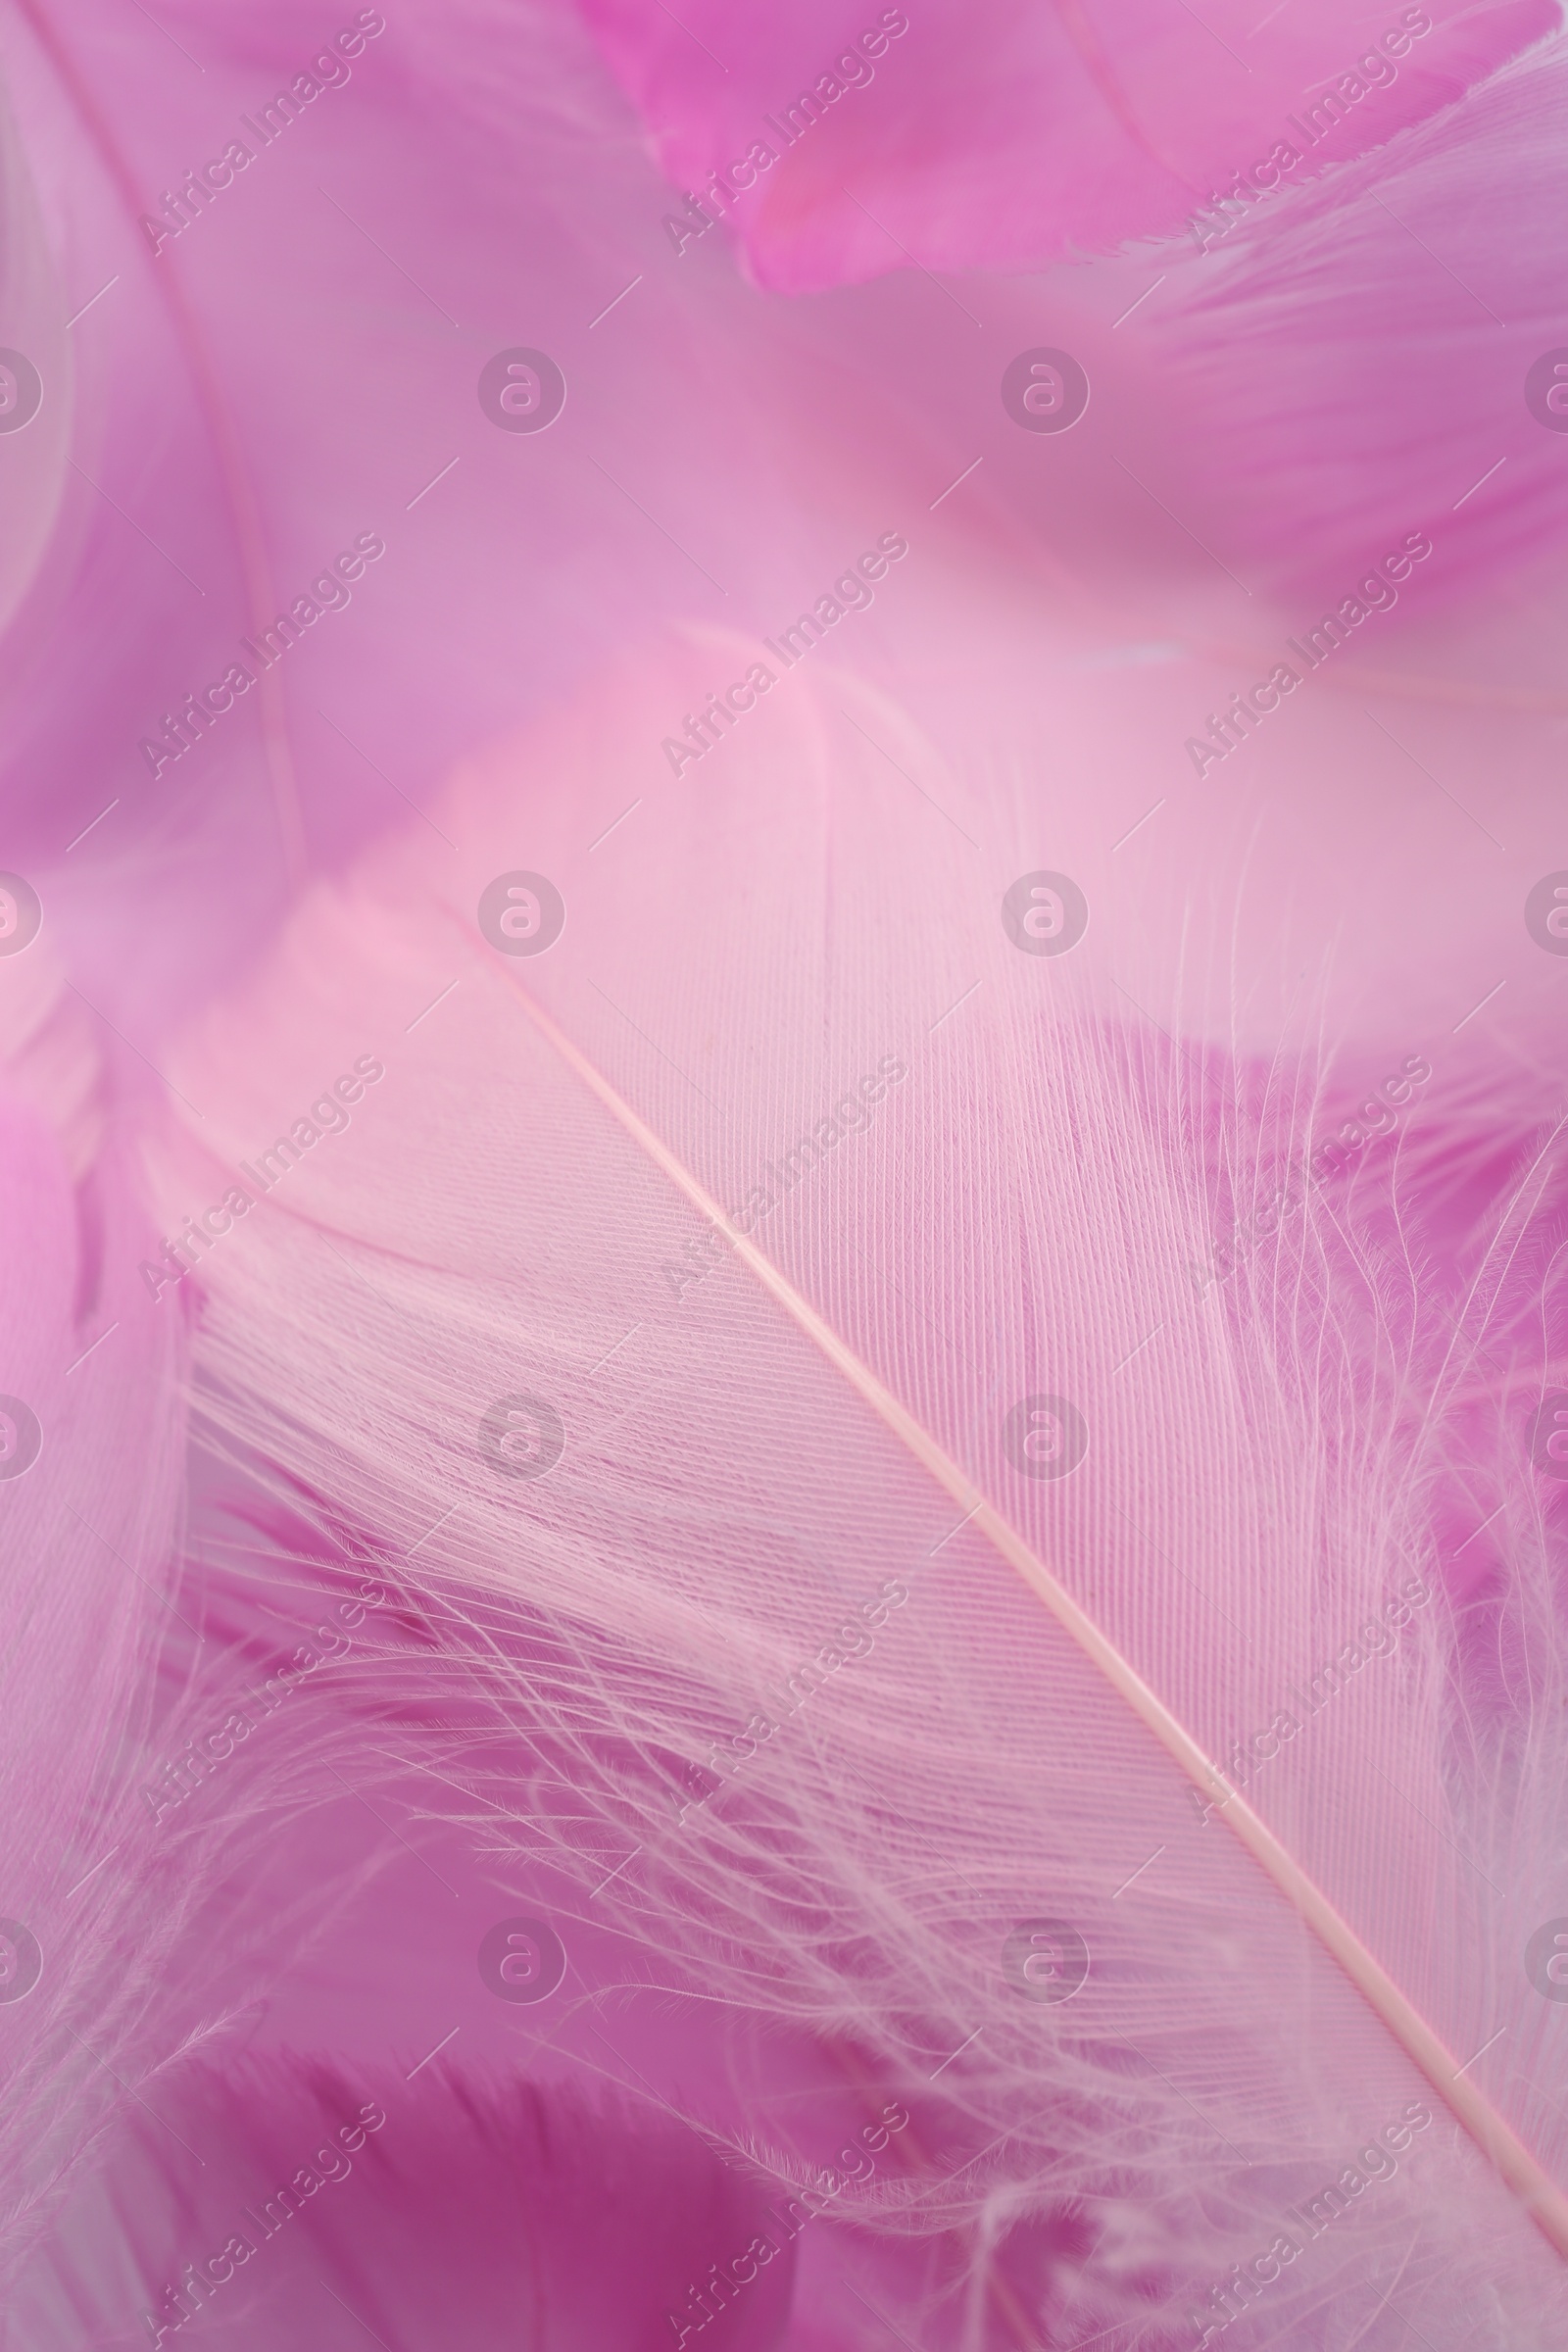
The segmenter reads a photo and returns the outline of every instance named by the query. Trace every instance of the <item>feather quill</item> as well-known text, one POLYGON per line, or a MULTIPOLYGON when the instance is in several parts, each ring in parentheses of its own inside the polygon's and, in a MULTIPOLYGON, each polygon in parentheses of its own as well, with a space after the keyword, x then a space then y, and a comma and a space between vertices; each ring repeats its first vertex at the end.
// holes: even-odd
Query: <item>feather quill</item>
MULTIPOLYGON (((965 1523, 990 1542, 1040 1598, 1198 1789, 1224 1784, 1217 1766, 1099 1629, 1054 1575, 890 1391, 864 1366, 749 1238, 674 1158, 524 991, 519 991, 529 1017, 628 1134, 641 1146, 868 1405, 965 1513, 965 1523)), ((1222 1818, 1295 1907, 1530 2211, 1556 2251, 1568 2258, 1568 2201, 1491 2103, 1466 2082, 1461 2066, 1270 1829, 1240 1794, 1226 1793, 1222 1818)))
MULTIPOLYGON (((1561 2244, 1560 2196, 1540 2162, 1555 2131, 1520 2063, 1540 1995, 1506 1953, 1519 1911, 1487 1900, 1498 1854, 1554 1804, 1562 1760, 1551 1739, 1510 1756, 1488 1736, 1457 1786, 1444 1691, 1464 1661, 1434 1540, 1454 1372, 1496 1324, 1489 1273, 1441 1350, 1385 1240, 1314 1198, 1212 1296, 1196 1297, 1188 1265, 1208 1208, 1195 1138, 1222 1145, 1238 1200, 1301 1146, 1307 1102, 1138 1048, 1068 966, 1017 955, 991 901, 943 925, 950 877, 933 834, 908 832, 900 780, 864 736, 942 789, 928 753, 889 704, 844 677, 806 681, 727 746, 726 797, 677 784, 616 868, 590 864, 596 777, 611 790, 659 710, 688 703, 704 650, 657 656, 523 747, 473 767, 443 808, 451 865, 400 844, 303 911, 288 953, 179 1063, 179 1084, 208 1106, 200 1143, 172 1131, 159 1188, 170 1206, 216 1188, 215 1150, 248 1161, 331 1071, 370 1045, 387 1071, 347 1133, 312 1148, 200 1267, 205 1412, 308 1489, 328 1485, 376 1551, 418 1550, 403 1572, 429 1626, 523 1728, 530 1833, 578 1886, 570 1911, 663 1954, 672 1986, 773 2016, 792 2034, 852 2036, 952 2162, 916 2187, 873 2181, 861 2218, 902 2237, 959 2230, 1015 2249, 1068 2207, 1108 2215, 1133 2182, 1160 2229, 1097 2271, 1084 2320, 1175 2315, 1278 2221, 1432 2084, 1519 2198, 1441 2133, 1364 2207, 1360 2241, 1312 2248, 1353 2309, 1360 2260, 1412 2252, 1403 2306, 1441 2343, 1456 2296, 1495 2296, 1494 2232, 1513 2247, 1502 2328, 1547 2330, 1560 2288, 1526 2210, 1561 2244), (473 936, 483 889, 522 861, 560 881, 567 922, 526 981, 473 936), (1036 1392, 1077 1399, 1091 1444, 1069 1478, 1030 1480, 1005 1450, 1007 1413, 1036 1392), (1089 1978, 1060 2007, 1020 1998, 1006 1938, 1039 1918, 1076 1924, 1089 1978), (554 1406, 566 1446, 538 1481, 498 1479, 485 1414, 516 1394, 554 1406), (788 1717, 779 1696, 858 1602, 898 1584, 909 1608, 788 1717), (748 1243, 735 1212, 799 1132, 819 1140, 748 1243), (531 1663, 465 1630, 467 1593, 505 1615, 527 1592, 531 1663), (900 1062, 881 1120, 854 1116, 850 1078, 900 1062), (739 1253, 768 1290, 752 1304, 729 1266, 739 1253), (1433 1913, 1477 1959, 1450 1968, 1433 1913), (766 835, 773 888, 756 892, 756 842, 766 835), (846 1418, 824 1353, 861 1399, 846 1418), (982 989, 959 1050, 952 1008, 982 989), (945 1218, 915 1216, 935 1182, 945 1218)), ((489 1804, 516 1806, 506 1776, 455 1729, 449 1756, 489 1804)), ((1542 1205, 1528 1188, 1491 1261, 1505 1263, 1542 1205)), ((1298 2329, 1320 2285, 1279 2288, 1278 2318, 1298 2329)), ((1048 2260, 1034 2289, 1049 2315, 1063 2273, 1048 2260)))

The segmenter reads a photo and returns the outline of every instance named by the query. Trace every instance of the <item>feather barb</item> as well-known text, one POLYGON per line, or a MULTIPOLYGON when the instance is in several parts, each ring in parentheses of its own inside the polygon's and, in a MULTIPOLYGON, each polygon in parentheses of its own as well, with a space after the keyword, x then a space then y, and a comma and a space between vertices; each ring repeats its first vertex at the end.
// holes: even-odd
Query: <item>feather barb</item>
MULTIPOLYGON (((722 1208, 508 969, 507 974, 530 1021, 635 1143, 647 1153, 699 1213, 720 1231, 756 1278, 969 1518, 1052 1613, 1195 1785, 1212 1787, 1217 1770, 1194 1739, 992 1502, 749 1238, 733 1226, 722 1208)), ((1568 2199, 1320 1888, 1266 1824, 1239 1795, 1231 1795, 1220 1815, 1308 1926, 1527 2210, 1556 2251, 1568 2260, 1568 2199)))

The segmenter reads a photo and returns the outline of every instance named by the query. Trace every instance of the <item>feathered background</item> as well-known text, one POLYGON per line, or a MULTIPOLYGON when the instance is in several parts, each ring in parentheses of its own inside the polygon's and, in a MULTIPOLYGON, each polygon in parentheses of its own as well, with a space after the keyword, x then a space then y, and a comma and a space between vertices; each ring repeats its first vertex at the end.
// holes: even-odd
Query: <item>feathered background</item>
POLYGON ((1561 1046, 1568 982, 1561 356, 1562 33, 1552 6, 1246 8, 1237 0, 772 12, 701 0, 312 11, 19 0, 4 20, 0 531, 0 2250, 6 2352, 169 2345, 824 2352, 1558 2346, 1568 2326, 1568 1665, 1561 1046), (1068 429, 1019 391, 1037 360, 1089 394, 1068 429))

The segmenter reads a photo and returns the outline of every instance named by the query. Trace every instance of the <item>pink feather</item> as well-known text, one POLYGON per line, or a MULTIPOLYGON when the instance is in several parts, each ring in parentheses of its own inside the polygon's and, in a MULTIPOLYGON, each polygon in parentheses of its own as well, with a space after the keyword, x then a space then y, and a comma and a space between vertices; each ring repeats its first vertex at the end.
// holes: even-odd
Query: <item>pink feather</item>
POLYGON ((1224 0, 1197 12, 1174 0, 1114 9, 1077 0, 1037 7, 936 5, 847 14, 841 4, 741 16, 721 0, 699 0, 676 16, 654 0, 585 0, 585 15, 647 126, 672 190, 664 220, 677 253, 724 221, 760 284, 793 291, 857 281, 912 264, 924 270, 1019 269, 1174 231, 1241 183, 1235 204, 1373 149, 1450 104, 1478 79, 1557 26, 1545 6, 1368 10, 1344 4, 1265 11, 1224 0))
MULTIPOLYGON (((1448 1779, 1442 1688, 1466 1662, 1438 1549, 1451 1416, 1471 1412, 1461 1362, 1515 1310, 1489 1272, 1456 1336, 1353 1204, 1324 1184, 1200 1286, 1215 1225, 1256 1221, 1263 1187, 1303 1157, 1316 1119, 1288 1068, 1262 1092, 1133 1037, 1093 965, 1019 956, 978 881, 955 922, 947 820, 906 805, 930 759, 895 710, 846 676, 785 677, 695 772, 662 787, 656 817, 595 845, 607 803, 730 648, 711 642, 651 658, 526 743, 474 766, 439 809, 451 862, 411 836, 302 911, 294 939, 176 1065, 204 1125, 171 1135, 160 1193, 172 1213, 254 1172, 259 1202, 200 1262, 201 1366, 219 1427, 310 1492, 330 1491, 371 1557, 394 1561, 423 1637, 518 1724, 510 1768, 487 1722, 450 1726, 441 1770, 528 1836, 561 1916, 649 1947, 652 1978, 816 2039, 852 2038, 952 2170, 866 2187, 862 2223, 999 2250, 977 2278, 1055 2312, 1066 2274, 1027 2251, 1054 2217, 1132 2193, 1153 2231, 1098 2262, 1083 2324, 1176 2323, 1263 2229, 1435 2090, 1223 1826, 1234 1788, 1194 1789, 873 1405, 704 1231, 667 1168, 608 1116, 591 1070, 733 1219, 751 1202, 761 1253, 1000 1511, 1214 1761, 1243 1740, 1254 1806, 1460 2064, 1509 2018, 1522 2047, 1540 1995, 1503 1958, 1542 1893, 1492 1908, 1499 1836, 1539 1849, 1561 1784, 1554 1741, 1515 1757, 1501 1817, 1484 1730, 1469 1797, 1448 1779), (563 893, 566 927, 538 959, 494 953, 475 924, 482 893, 525 858, 563 893), (1012 1921, 1074 1922, 1091 1970, 1069 2006, 1026 2004, 1007 1969, 1012 1921), (1008 1418, 1034 1393, 1069 1397, 1090 1437, 1070 1479, 1025 1479, 1008 1418), (494 1401, 520 1395, 533 1405, 548 1477, 498 1478, 494 1401), (341 1129, 259 1162, 272 1138, 357 1065, 367 1082, 341 1129), (884 1631, 788 1711, 797 1671, 879 1596, 884 1631), (1496 1961, 1452 1967, 1430 1936, 1435 1908, 1496 1961)), ((1445 2265, 1411 2273, 1409 2311, 1428 2331, 1507 2232, 1521 2327, 1559 2292, 1547 2248, 1453 2137, 1435 2136, 1316 2280, 1355 2300, 1360 2259, 1396 2263, 1425 2213, 1442 2213, 1445 2265)), ((1534 2145, 1555 2129, 1506 2048, 1486 2079, 1534 2145)), ((1500 1497, 1528 1542, 1530 1470, 1512 1422, 1500 1497)), ((1547 1601, 1527 1583, 1509 1600, 1521 1641, 1547 1601)), ((405 1775, 433 1760, 428 1735, 391 1747, 405 1775)), ((1517 1252, 1526 1195, 1487 1263, 1517 1252)))
POLYGON ((1424 525, 1444 550, 1439 572, 1446 599, 1473 594, 1479 578, 1551 550, 1561 537, 1563 497, 1562 435, 1549 408, 1551 352, 1563 344, 1563 308, 1547 224, 1561 214, 1568 52, 1559 36, 1378 154, 1250 216, 1219 223, 1203 259, 1194 262, 1186 303, 1155 331, 1155 349, 1178 367, 1186 397, 1212 421, 1211 458, 1189 482, 1225 555, 1250 579, 1272 578, 1304 602, 1334 594, 1370 553, 1424 525))
MULTIPOLYGON (((556 2352, 583 2344, 654 2346, 670 2340, 664 2315, 710 2268, 710 2244, 741 2256, 776 2225, 760 2188, 724 2167, 674 2121, 505 2077, 474 2083, 449 2069, 407 2083, 397 2075, 275 2060, 222 2072, 191 2071, 175 2106, 185 2157, 145 2115, 135 2125, 123 2174, 83 2201, 50 2267, 40 2268, 17 2316, 27 2341, 40 2347, 175 2342, 193 2326, 236 2346, 304 2341, 335 2351, 366 2340, 438 2342, 460 2322, 465 2345, 556 2352), (124 2253, 111 2266, 101 2250, 120 2241, 124 2253)), ((768 2352, 781 2342, 795 2253, 790 2245, 768 2255, 705 2334, 720 2352, 768 2352)))
POLYGON ((818 15, 415 6, 331 51, 308 11, 55 14, 27 0, 9 36, 3 335, 37 356, 43 405, 0 445, 8 839, 45 918, 20 954, 0 900, 6 1394, 36 1410, 43 1450, 0 1494, 9 1526, 0 1950, 1 2010, 8 2352, 225 2334, 237 2343, 850 2346, 1303 2345, 1549 2346, 1562 2335, 1567 2096, 1549 1970, 1564 1894, 1558 1304, 1560 959, 1544 893, 1561 864, 1552 451, 1519 385, 1556 328, 1525 220, 1549 197, 1558 51, 1535 6, 1449 13, 1411 40, 1287 188, 1210 234, 1230 177, 1380 29, 1348 10, 914 17, 728 217, 752 284, 713 236, 670 235, 668 173, 698 179, 856 28, 818 15), (281 2268, 213 2270, 241 2207, 318 2153, 357 2089, 390 2120, 301 2196, 281 2268), (1040 344, 1068 347, 1093 395, 1068 435, 1025 432, 1003 385, 1040 344), (515 346, 548 353, 567 393, 546 435, 499 430, 485 372, 515 346), (249 643, 260 675, 212 724, 172 716, 249 643), (246 122, 257 151, 204 201, 163 196, 246 122), (1200 237, 1082 267, 1058 257, 1176 232, 1199 206, 1200 237), (1506 331, 1464 302, 1508 281, 1506 331), (260 110, 315 80, 266 140, 260 110))

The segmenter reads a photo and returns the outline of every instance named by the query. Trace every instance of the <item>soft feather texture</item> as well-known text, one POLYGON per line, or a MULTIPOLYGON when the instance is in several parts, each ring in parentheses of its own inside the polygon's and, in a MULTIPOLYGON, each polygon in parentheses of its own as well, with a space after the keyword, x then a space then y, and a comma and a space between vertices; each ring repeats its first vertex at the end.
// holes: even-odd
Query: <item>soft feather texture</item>
MULTIPOLYGON (((24 2342, 81 2346, 175 2341, 185 2326, 242 2346, 304 2342, 335 2351, 367 2340, 451 2341, 456 2307, 465 2346, 524 2352, 577 2352, 581 2346, 652 2347, 673 2341, 664 2315, 708 2270, 710 2243, 740 2253, 768 2226, 764 2178, 727 2170, 675 2121, 512 2080, 472 2083, 448 2071, 408 2083, 391 2075, 276 2062, 224 2073, 193 2069, 182 2084, 176 2110, 185 2159, 145 2115, 137 2121, 125 2179, 76 2217, 77 2242, 67 2241, 14 2318, 24 2342), (124 2246, 119 2261, 92 2260, 96 2249, 124 2246)), ((794 2255, 779 2247, 704 2333, 720 2352, 769 2352, 781 2342, 794 2255)))
POLYGON ((1568 322, 1549 226, 1563 209, 1568 53, 1560 36, 1382 151, 1230 225, 1194 270, 1182 313, 1157 322, 1152 340, 1179 368, 1215 429, 1199 495, 1223 551, 1248 578, 1269 577, 1304 598, 1348 593, 1359 564, 1421 525, 1434 535, 1446 596, 1473 595, 1479 579, 1555 545, 1562 531, 1564 436, 1526 404, 1526 374, 1568 337, 1568 322))
POLYGON ((1198 13, 1176 0, 1113 7, 1072 0, 1026 10, 1006 3, 850 11, 838 0, 777 15, 702 0, 677 15, 653 0, 585 0, 585 13, 618 76, 640 108, 673 188, 699 197, 699 214, 670 198, 671 240, 678 246, 723 220, 761 284, 795 291, 860 279, 912 264, 925 270, 1018 269, 1178 229, 1238 181, 1267 188, 1384 144, 1398 130, 1446 107, 1488 72, 1559 24, 1556 9, 1539 4, 1383 11, 1341 5, 1258 12, 1246 0, 1218 0, 1198 13), (1292 118, 1318 106, 1326 91, 1334 100, 1307 129, 1292 118))
MULTIPOLYGON (((791 2352, 845 2352, 894 2324, 909 2341, 1194 2344, 1216 2284, 1410 2104, 1437 2115, 1255 2305, 1233 2340, 1444 2346, 1557 2340, 1561 2264, 1214 1815, 1200 1823, 1168 1761, 974 1532, 530 1025, 523 979, 607 1079, 724 1202, 787 1153, 885 1054, 907 1071, 760 1218, 758 1237, 1013 1519, 1221 1761, 1418 1573, 1433 1595, 1251 1776, 1250 1795, 1548 2164, 1561 2164, 1556 2014, 1521 1964, 1563 1902, 1559 1494, 1527 1458, 1541 1390, 1561 1376, 1552 1072, 1564 971, 1521 920, 1524 892, 1559 859, 1553 587, 1455 605, 1438 625, 1425 575, 1219 768, 1195 778, 1185 740, 1301 622, 1294 548, 1313 578, 1378 552, 1427 476, 1413 460, 1379 507, 1356 455, 1413 438, 1398 401, 1301 421, 1332 494, 1302 491, 1295 442, 1256 433, 1257 573, 1209 523, 1209 382, 1182 384, 1152 321, 1233 269, 1223 252, 1177 269, 1142 311, 1152 263, 966 287, 963 335, 919 271, 791 306, 737 282, 718 237, 677 258, 668 198, 582 26, 559 11, 403 11, 275 152, 156 258, 129 213, 288 78, 322 36, 303 6, 219 27, 94 8, 9 30, 42 233, 8 209, 7 285, 28 287, 66 387, 15 446, 1 444, 12 590, 31 581, 6 648, 8 855, 40 881, 47 928, 7 962, 17 1379, 37 1379, 51 1444, 0 1498, 24 1521, 7 1722, 9 1879, 52 1958, 39 1986, 0 2012, 19 2054, 6 2113, 7 2261, 14 2267, 67 2199, 18 2288, 15 2352, 137 2339, 136 2295, 204 2252, 208 2191, 274 2148, 328 2054, 340 2074, 406 2083, 432 2151, 480 2183, 495 2136, 533 2147, 557 2086, 609 2080, 772 2195, 837 2182, 797 2251, 791 2352), (389 516, 387 561, 278 669, 302 837, 289 844, 275 758, 248 712, 154 782, 137 733, 216 673, 253 618, 243 486, 280 608, 334 548, 389 516), (874 602, 672 780, 662 741, 891 525, 908 534, 874 602), (176 1288, 158 1244, 377 1054, 387 1072, 176 1288), (1086 360, 1095 396, 1065 440, 1019 434, 998 398, 1004 365, 1044 332, 1086 360), (570 396, 541 440, 493 431, 473 396, 489 353, 518 339, 561 356, 570 396), (483 1982, 474 1951, 501 1912, 553 1918, 571 1972, 550 2007, 511 2009, 483 1982), (500 962, 472 927, 498 871, 551 871, 567 924, 538 962, 500 962), (1072 1395, 1089 1455, 1060 1485, 1025 1483, 999 1444, 1006 1409, 1037 1388, 1072 1395), (1433 1080, 1282 1218, 1284 1170, 1411 1057, 1433 1080), (1091 900, 1070 957, 1019 956, 1000 920, 1014 878, 1065 867, 1091 900), (566 1450, 537 1484, 497 1479, 478 1425, 516 1391, 556 1400, 566 1450), (1021 1918, 1077 1921, 1089 1981, 1062 2006, 1025 2001, 1003 1956, 1021 1918), (170 1765, 287 1656, 311 1658, 285 1703, 166 1802, 170 1765), (340 1655, 318 1638, 367 1581, 385 1597, 340 1655), (543 2091, 429 2097, 454 2063, 543 2091), (202 1447, 177 1468, 188 1342, 202 1447)), ((883 213, 932 268, 1174 225, 1187 197, 1156 184, 1102 96, 1082 104, 1085 18, 1039 15, 964 82, 950 29, 920 57, 921 156, 899 128, 883 213), (1063 135, 1032 141, 1058 64, 1063 135)), ((408 2257, 373 2323, 394 2352, 506 2324, 515 2275, 455 2196, 399 2176, 364 2240, 321 2248, 353 2273, 394 2232, 408 2257)), ((1411 169, 1446 223, 1550 115, 1552 58, 1486 86, 1378 160, 1411 169)), ((663 2138, 568 2103, 572 2173, 598 2143, 625 2192, 589 2227, 583 2260, 627 2291, 606 2327, 677 2339, 625 2274, 619 2215, 661 2239, 663 2138)), ((1257 210, 1256 289, 1224 314, 1250 418, 1298 305, 1297 216, 1345 200, 1359 270, 1364 173, 1257 210)), ((1374 106, 1423 108, 1541 28, 1517 9, 1455 18, 1374 106)), ((772 283, 822 283, 886 266, 839 202, 767 217, 772 283)), ((1231 123, 1184 19, 1179 74, 1128 50, 1207 169, 1231 123)), ((677 86, 630 18, 609 39, 697 141, 705 84, 677 86)), ((545 2330, 582 2335, 573 2279, 531 2272, 545 2330)), ((694 2277, 728 2258, 728 2205, 703 2206, 694 2277)), ((823 128, 882 118, 899 55, 823 128)), ((257 2352, 323 2323, 246 2310, 257 2352)), ((1293 74, 1336 21, 1277 24, 1293 74)))
POLYGON ((178 1395, 184 1334, 174 1318, 158 1316, 134 1266, 152 1237, 126 1165, 125 1117, 105 1118, 115 1092, 135 1087, 123 1070, 114 1083, 53 956, 47 928, 22 956, 0 960, 0 1526, 5 1557, 6 1696, 0 1739, 1 1990, 8 2089, 0 2130, 10 2258, 43 2223, 59 2185, 113 2102, 114 2083, 89 2047, 96 2032, 129 2039, 148 2007, 151 1984, 143 1958, 156 1946, 169 1896, 155 1870, 131 1879, 103 1871, 132 1813, 122 1761, 147 1717, 146 1662, 167 1641, 160 1584, 177 1524, 183 1430, 178 1395))
POLYGON ((6 376, 0 384, 0 501, 6 519, 5 548, 0 563, 0 623, 10 623, 23 601, 54 531, 68 479, 67 455, 73 427, 71 373, 64 316, 29 163, 14 121, 0 114, 0 181, 7 233, 0 248, 0 310, 6 321, 7 352, 20 350, 40 380, 36 386, 5 361, 6 376))
MULTIPOLYGON (((1188 1269, 1228 1194, 1231 1214, 1303 1152, 1309 1108, 1296 1082, 1250 1105, 1236 1077, 1137 1042, 1071 965, 1016 956, 987 893, 944 924, 948 860, 858 728, 918 763, 898 714, 846 679, 793 680, 728 743, 724 798, 692 777, 607 862, 579 809, 588 779, 617 771, 663 709, 689 707, 705 654, 673 651, 468 775, 442 808, 450 868, 411 839, 306 910, 282 958, 178 1065, 208 1115, 159 1181, 169 1210, 207 1194, 367 1047, 387 1076, 202 1263, 202 1359, 219 1422, 309 1487, 329 1486, 379 1549, 428 1526, 408 1577, 493 1690, 514 1689, 536 1776, 516 1817, 579 1871, 577 1905, 667 1954, 677 1981, 820 2035, 852 2035, 956 2168, 913 2194, 877 2182, 866 2208, 890 2230, 1020 2230, 1139 2198, 1154 2234, 1098 2259, 1083 2322, 1165 2325, 1423 2088, 1284 1905, 1025 1592, 737 1268, 682 1279, 694 1220, 518 1010, 514 973, 720 1200, 732 1202, 885 1054, 908 1070, 760 1224, 764 1248, 1019 1526, 1216 1759, 1289 1710, 1302 1723, 1256 1781, 1255 1801, 1462 2061, 1512 2021, 1484 2080, 1540 2148, 1557 2130, 1518 2056, 1542 2007, 1512 1954, 1544 1887, 1494 1900, 1518 1851, 1548 1854, 1563 1771, 1548 1691, 1528 1748, 1466 1710, 1474 1752, 1457 1755, 1445 1692, 1466 1656, 1444 1584, 1438 1529, 1455 1394, 1499 1311, 1429 1309, 1386 1243, 1323 1197, 1201 1297, 1188 1269), (719 1788, 712 1762, 858 1604, 897 1578, 909 1601, 719 1788), (474 937, 483 884, 523 857, 560 881, 568 923, 547 957, 508 964, 474 937), (1021 2003, 1001 1963, 1010 1922, 1045 1915, 1077 1922, 1093 1957, 1088 1984, 1061 2009, 1021 2003), (1021 1480, 999 1443, 1012 1401, 1042 1388, 1076 1399, 1092 1432, 1087 1459, 1059 1485, 1021 1480), (567 1450, 537 1484, 498 1481, 479 1441, 491 1400, 520 1391, 555 1402, 567 1450), (1298 1692, 1413 1576, 1429 1595, 1311 1717, 1298 1692), (531 1663, 496 1655, 452 1611, 461 1592, 529 1602, 531 1663)), ((1414 2324, 1446 2343, 1507 2235, 1511 2340, 1548 2340, 1560 2286, 1551 2256, 1444 2126, 1277 2296, 1275 2319, 1348 2344, 1399 2263, 1414 2324)), ((1508 1597, 1516 1640, 1540 1642, 1549 1596, 1523 1575, 1508 1597)), ((1533 1520, 1516 1420, 1505 1494, 1533 1520)), ((506 1771, 480 1778, 489 1803, 513 1806, 506 1771)))

